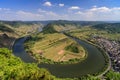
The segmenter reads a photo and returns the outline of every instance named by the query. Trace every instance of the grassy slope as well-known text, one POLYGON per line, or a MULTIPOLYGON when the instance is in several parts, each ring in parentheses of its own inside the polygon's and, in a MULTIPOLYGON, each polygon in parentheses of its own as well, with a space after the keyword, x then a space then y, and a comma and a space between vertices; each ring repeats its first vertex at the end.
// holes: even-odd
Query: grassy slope
POLYGON ((36 41, 35 44, 34 43, 30 50, 32 50, 33 54, 39 54, 39 57, 41 53, 41 56, 46 57, 44 58, 50 59, 54 61, 68 61, 69 59, 78 58, 84 58, 85 54, 85 52, 83 48, 79 45, 76 46, 78 47, 80 52, 79 53, 75 53, 68 50, 69 51, 65 50, 65 47, 71 44, 72 43, 76 44, 76 42, 70 39, 66 36, 60 33, 46 34, 42 34, 42 33, 36 36, 38 37, 42 37, 42 39, 36 41))
POLYGON ((21 36, 27 35, 28 34, 33 33, 37 31, 39 27, 43 26, 41 25, 36 24, 28 25, 25 24, 21 25, 19 27, 15 28, 15 32, 19 34, 21 36))
MULTIPOLYGON (((22 36, 27 35, 27 34, 36 32, 38 29, 39 28, 43 26, 41 23, 33 22, 29 22, 15 21, 0 21, 0 24, 5 25, 10 28, 17 34, 20 36, 22 36)), ((2 26, 2 28, 3 28, 3 27, 2 26)), ((6 29, 6 31, 7 31, 7 30, 6 29)))

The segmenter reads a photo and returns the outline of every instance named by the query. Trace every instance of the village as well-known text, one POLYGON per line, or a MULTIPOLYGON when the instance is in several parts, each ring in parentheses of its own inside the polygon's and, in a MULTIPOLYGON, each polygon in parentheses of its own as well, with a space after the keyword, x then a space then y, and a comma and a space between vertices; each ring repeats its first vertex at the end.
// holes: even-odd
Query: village
POLYGON ((96 37, 94 38, 98 44, 99 46, 100 44, 100 48, 101 47, 108 53, 112 63, 111 62, 112 66, 111 64, 111 69, 112 69, 117 72, 120 72, 120 43, 116 41, 109 40, 101 37, 96 37))

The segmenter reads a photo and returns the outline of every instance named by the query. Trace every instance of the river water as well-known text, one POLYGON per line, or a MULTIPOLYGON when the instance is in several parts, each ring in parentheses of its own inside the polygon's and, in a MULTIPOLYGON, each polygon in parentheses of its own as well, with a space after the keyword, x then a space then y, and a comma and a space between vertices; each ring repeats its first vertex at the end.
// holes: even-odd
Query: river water
MULTIPOLYGON (((75 39, 73 40, 75 40, 82 46, 86 49, 88 53, 88 57, 86 59, 79 63, 75 64, 39 64, 38 66, 41 68, 46 68, 48 70, 54 75, 58 77, 79 77, 83 75, 92 74, 98 72, 104 68, 105 64, 105 58, 101 52, 94 46, 88 43, 81 40, 75 39)), ((27 38, 22 38, 18 39, 15 43, 13 47, 13 51, 14 55, 20 57, 23 61, 27 63, 31 63, 36 62, 30 55, 25 52, 23 44, 26 39, 27 38)))

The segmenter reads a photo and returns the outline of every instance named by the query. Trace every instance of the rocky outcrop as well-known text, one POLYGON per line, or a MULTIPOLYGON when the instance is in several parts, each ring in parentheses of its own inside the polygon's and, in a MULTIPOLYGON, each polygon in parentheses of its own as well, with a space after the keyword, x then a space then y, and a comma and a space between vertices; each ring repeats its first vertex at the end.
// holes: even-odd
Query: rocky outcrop
POLYGON ((4 33, 2 34, 0 34, 0 48, 5 47, 10 49, 10 47, 11 47, 13 42, 15 39, 16 38, 10 37, 6 34, 4 33))

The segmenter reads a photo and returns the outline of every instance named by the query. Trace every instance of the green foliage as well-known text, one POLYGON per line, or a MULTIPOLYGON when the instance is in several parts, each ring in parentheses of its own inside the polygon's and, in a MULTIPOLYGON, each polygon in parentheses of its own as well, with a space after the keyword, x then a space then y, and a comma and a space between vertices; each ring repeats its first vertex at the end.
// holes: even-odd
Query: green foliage
POLYGON ((110 33, 120 33, 120 23, 107 23, 103 24, 100 24, 92 26, 93 27, 99 30, 105 30, 109 32, 110 33))
POLYGON ((44 27, 42 32, 45 34, 50 34, 58 32, 54 29, 52 24, 49 24, 44 27))
POLYGON ((105 75, 107 80, 120 80, 120 73, 119 73, 112 71, 110 71, 105 75))
POLYGON ((78 80, 102 80, 100 79, 90 75, 87 75, 82 77, 78 80))
POLYGON ((50 74, 47 70, 38 68, 36 64, 32 64, 28 63, 28 64, 23 63, 20 59, 12 55, 11 51, 9 51, 9 50, 5 48, 1 48, 0 51, 0 80, 53 80, 56 78, 50 74))
POLYGON ((78 45, 73 43, 71 44, 66 47, 65 46, 65 50, 67 50, 75 53, 79 53, 79 48, 76 46, 78 45))

